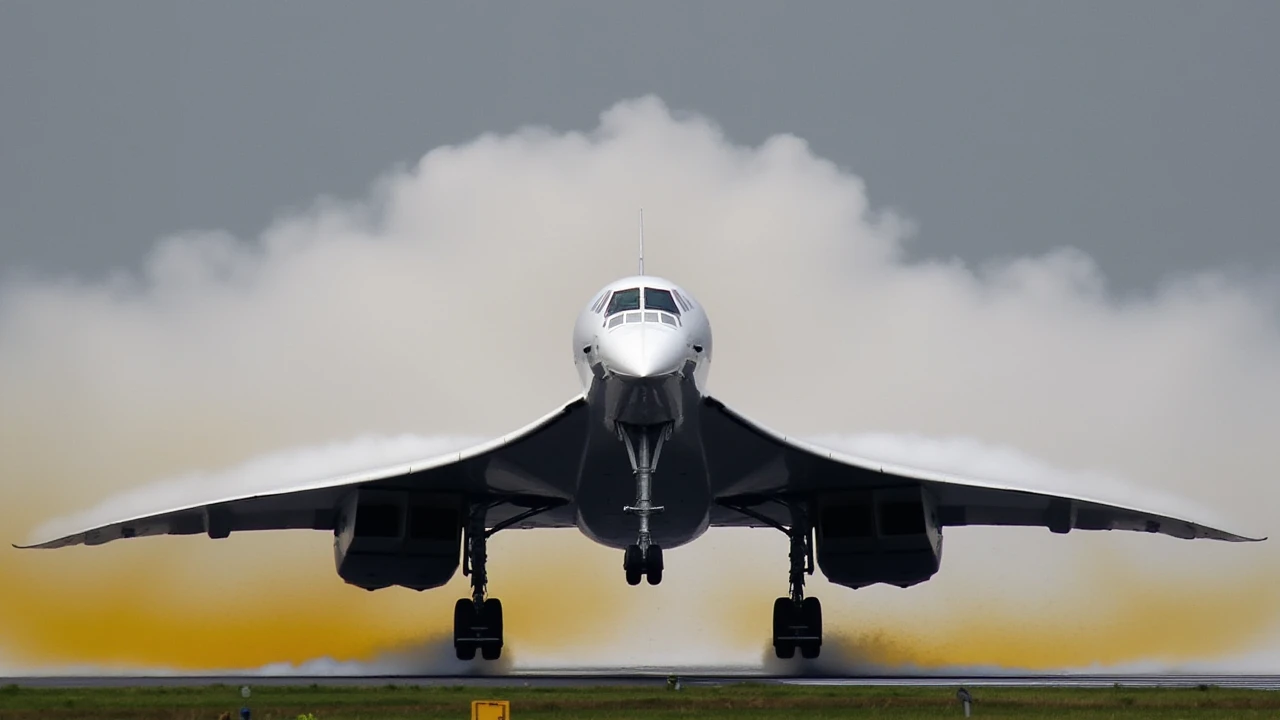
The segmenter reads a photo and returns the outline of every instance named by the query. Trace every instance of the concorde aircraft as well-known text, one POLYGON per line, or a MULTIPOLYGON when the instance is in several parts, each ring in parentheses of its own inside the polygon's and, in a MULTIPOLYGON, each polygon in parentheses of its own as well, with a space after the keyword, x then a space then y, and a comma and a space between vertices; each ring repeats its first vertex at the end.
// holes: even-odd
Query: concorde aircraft
POLYGON ((514 433, 463 451, 296 486, 133 517, 25 547, 53 548, 156 535, 207 534, 211 539, 249 530, 312 529, 332 532, 337 573, 346 582, 372 591, 396 585, 422 591, 447 584, 461 564, 473 591, 454 605, 454 646, 459 660, 498 659, 504 643, 501 601, 486 596, 486 541, 506 529, 577 528, 591 540, 623 551, 623 572, 629 585, 661 583, 665 550, 691 543, 711 527, 773 527, 789 537, 789 593, 773 603, 772 643, 779 658, 817 658, 823 641, 822 609, 817 598, 805 595, 805 578, 819 569, 830 582, 854 589, 881 583, 905 588, 929 580, 939 569, 944 528, 969 525, 1045 527, 1056 534, 1077 530, 1131 530, 1188 539, 1255 540, 1185 519, 1082 496, 1066 488, 1050 491, 882 463, 824 448, 777 432, 746 417, 706 391, 713 346, 708 314, 692 293, 663 278, 644 274, 642 248, 638 275, 614 281, 596 293, 578 316, 571 347, 583 391, 559 408, 514 433))

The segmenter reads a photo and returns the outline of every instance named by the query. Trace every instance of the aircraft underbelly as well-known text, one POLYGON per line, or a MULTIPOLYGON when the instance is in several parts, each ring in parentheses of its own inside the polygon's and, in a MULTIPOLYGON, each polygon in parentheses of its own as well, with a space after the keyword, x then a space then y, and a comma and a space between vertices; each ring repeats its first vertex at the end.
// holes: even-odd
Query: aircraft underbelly
POLYGON ((613 429, 613 419, 636 415, 637 408, 618 402, 624 398, 642 399, 644 413, 664 413, 674 410, 680 419, 662 448, 652 482, 652 502, 665 509, 651 518, 652 541, 670 549, 694 540, 708 528, 713 504, 695 415, 699 404, 691 379, 680 380, 673 378, 665 382, 656 383, 646 392, 638 392, 606 382, 603 387, 597 386, 588 396, 593 414, 575 500, 578 528, 592 540, 610 547, 623 548, 637 541, 638 517, 624 511, 624 507, 636 504, 636 481, 625 446, 613 429))
MULTIPOLYGON (((581 531, 591 539, 607 546, 622 548, 637 541, 638 519, 623 508, 636 503, 635 482, 628 466, 608 473, 603 468, 591 474, 592 479, 580 488, 576 501, 578 514, 577 523, 581 531)), ((653 541, 665 547, 674 547, 690 542, 702 534, 709 526, 712 503, 706 484, 691 474, 674 469, 668 472, 655 473, 652 488, 652 497, 655 504, 664 507, 664 511, 651 517, 650 525, 653 541)))

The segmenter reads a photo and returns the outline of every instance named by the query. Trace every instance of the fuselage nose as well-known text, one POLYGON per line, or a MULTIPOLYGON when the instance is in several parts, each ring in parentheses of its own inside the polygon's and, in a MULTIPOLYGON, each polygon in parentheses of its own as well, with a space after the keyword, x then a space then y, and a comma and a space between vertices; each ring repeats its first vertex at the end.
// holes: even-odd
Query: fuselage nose
POLYGON ((691 353, 683 332, 679 329, 653 323, 644 322, 620 327, 604 335, 600 341, 599 350, 602 363, 607 370, 617 375, 638 378, 649 378, 673 375, 680 371, 691 353))

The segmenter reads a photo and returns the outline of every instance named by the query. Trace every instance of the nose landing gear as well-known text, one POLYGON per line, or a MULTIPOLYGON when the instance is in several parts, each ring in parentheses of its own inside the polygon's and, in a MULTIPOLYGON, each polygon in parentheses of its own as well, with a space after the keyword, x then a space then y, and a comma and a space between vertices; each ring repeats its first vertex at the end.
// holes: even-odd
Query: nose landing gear
POLYGON ((644 577, 651 585, 658 585, 661 581, 664 567, 663 562, 662 548, 658 545, 650 544, 646 553, 640 544, 631 544, 625 551, 623 564, 627 583, 632 586, 638 586, 644 577))
POLYGON ((628 585, 637 586, 643 576, 651 586, 661 583, 663 569, 662 548, 651 541, 650 517, 665 510, 662 506, 655 506, 652 502, 652 477, 657 465, 663 445, 670 436, 672 425, 668 423, 648 426, 636 426, 619 423, 618 432, 625 445, 636 480, 636 505, 624 507, 624 512, 636 515, 639 519, 638 541, 625 550, 623 566, 628 585))

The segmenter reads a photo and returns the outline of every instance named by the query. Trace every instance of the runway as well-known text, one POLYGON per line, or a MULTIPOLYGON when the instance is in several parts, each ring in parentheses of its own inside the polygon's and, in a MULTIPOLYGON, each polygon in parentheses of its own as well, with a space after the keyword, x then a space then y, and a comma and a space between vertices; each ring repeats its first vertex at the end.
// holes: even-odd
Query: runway
MULTIPOLYGON (((318 685, 335 687, 420 686, 516 687, 665 686, 668 675, 655 673, 622 674, 519 673, 503 675, 410 676, 390 675, 368 676, 298 676, 294 675, 256 676, 57 676, 0 678, 0 684, 39 688, 171 687, 222 685, 257 687, 318 685)), ((679 675, 683 687, 720 686, 744 683, 861 687, 890 686, 926 687, 1049 687, 1105 688, 1114 686, 1137 687, 1193 688, 1201 685, 1234 688, 1280 690, 1280 675, 1116 675, 1094 674, 1036 674, 1032 675, 928 675, 833 677, 805 677, 749 675, 679 675)))

